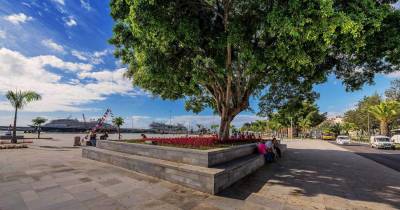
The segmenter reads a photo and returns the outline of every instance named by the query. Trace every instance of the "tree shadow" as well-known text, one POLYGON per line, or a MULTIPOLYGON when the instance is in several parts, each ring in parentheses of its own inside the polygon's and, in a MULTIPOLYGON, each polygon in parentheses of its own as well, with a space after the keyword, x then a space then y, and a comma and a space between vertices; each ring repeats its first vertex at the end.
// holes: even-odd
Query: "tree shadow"
POLYGON ((244 178, 230 187, 218 194, 218 196, 244 200, 253 193, 277 189, 276 187, 281 187, 292 190, 286 193, 290 195, 298 195, 312 197, 325 194, 326 195, 336 196, 351 201, 366 201, 387 204, 400 209, 400 177, 398 172, 359 156, 355 156, 352 152, 336 150, 300 149, 288 149, 283 159, 275 163, 266 165, 261 168, 254 173, 244 178))

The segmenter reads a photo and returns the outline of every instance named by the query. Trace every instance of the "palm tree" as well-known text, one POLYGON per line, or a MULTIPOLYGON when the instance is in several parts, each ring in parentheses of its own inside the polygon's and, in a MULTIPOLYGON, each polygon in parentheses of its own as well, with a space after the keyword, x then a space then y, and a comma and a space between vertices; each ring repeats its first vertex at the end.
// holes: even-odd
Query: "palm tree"
POLYGON ((270 130, 273 131, 274 135, 278 137, 279 137, 280 131, 283 127, 283 125, 281 123, 274 119, 272 119, 268 121, 267 125, 270 130))
POLYGON ((388 101, 381 102, 380 104, 373 106, 370 107, 368 111, 378 120, 380 121, 380 134, 383 135, 387 136, 389 133, 388 125, 400 114, 400 103, 396 101, 392 101, 386 100, 388 101))
POLYGON ((16 131, 17 115, 18 109, 23 109, 24 106, 30 102, 40 100, 41 96, 37 93, 33 91, 19 91, 15 90, 17 91, 8 91, 6 95, 7 100, 8 99, 15 110, 14 118, 14 122, 12 139, 12 143, 17 143, 16 131))
POLYGON ((32 118, 32 122, 35 127, 36 125, 37 133, 38 133, 38 137, 36 138, 40 139, 40 131, 41 127, 40 129, 41 124, 45 123, 48 120, 46 119, 41 117, 37 117, 33 119, 32 118))
POLYGON ((350 131, 353 131, 357 129, 357 128, 356 124, 348 122, 343 122, 341 125, 341 131, 345 132, 344 133, 344 134, 349 135, 350 131))
POLYGON ((216 133, 218 128, 219 128, 219 125, 215 124, 212 124, 210 128, 216 133))
POLYGON ((301 138, 303 138, 305 133, 311 128, 312 123, 309 118, 305 117, 307 118, 303 118, 299 120, 298 124, 301 129, 302 133, 301 138))
POLYGON ((118 134, 118 138, 120 141, 121 137, 120 132, 120 128, 124 123, 124 119, 121 117, 116 117, 113 119, 113 123, 117 128, 118 134))

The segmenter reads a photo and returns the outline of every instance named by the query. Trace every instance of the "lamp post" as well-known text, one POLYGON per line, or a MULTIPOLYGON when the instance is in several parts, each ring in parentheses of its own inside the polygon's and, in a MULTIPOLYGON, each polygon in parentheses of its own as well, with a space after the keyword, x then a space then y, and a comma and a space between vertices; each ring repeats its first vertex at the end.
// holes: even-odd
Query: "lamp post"
POLYGON ((291 116, 290 118, 290 122, 291 126, 290 133, 290 138, 293 139, 293 121, 291 116))

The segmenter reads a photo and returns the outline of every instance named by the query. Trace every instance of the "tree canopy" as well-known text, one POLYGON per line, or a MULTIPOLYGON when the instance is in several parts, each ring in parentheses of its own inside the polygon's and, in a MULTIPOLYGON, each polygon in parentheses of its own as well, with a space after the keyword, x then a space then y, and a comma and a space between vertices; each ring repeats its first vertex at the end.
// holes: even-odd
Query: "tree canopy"
POLYGON ((220 137, 227 138, 230 123, 237 114, 249 108, 249 98, 254 97, 259 98, 262 113, 270 112, 291 101, 317 98, 317 94, 313 92, 313 85, 325 82, 328 74, 335 74, 337 78, 342 80, 348 90, 356 90, 366 83, 372 83, 375 73, 388 73, 398 68, 400 53, 400 13, 389 4, 397 1, 383 0, 343 1, 324 0, 312 0, 308 1, 296 0, 285 1, 277 0, 249 0, 245 1, 223 0, 111 0, 111 15, 115 21, 113 36, 109 42, 116 46, 115 55, 128 65, 126 75, 132 79, 133 84, 165 99, 186 99, 186 109, 198 112, 209 106, 221 116, 220 137))
POLYGON ((380 121, 380 134, 388 136, 389 132, 389 126, 400 114, 400 102, 395 101, 391 100, 387 100, 380 103, 380 104, 369 107, 368 111, 378 120, 380 121))
POLYGON ((392 81, 391 82, 391 86, 385 91, 385 95, 387 99, 392 100, 400 101, 400 79, 396 79, 392 81))
POLYGON ((48 120, 42 117, 37 117, 33 119, 32 120, 33 125, 38 126, 42 126, 40 125, 44 123, 48 120))
POLYGON ((304 125, 306 124, 310 127, 314 127, 320 124, 326 119, 327 113, 320 113, 317 105, 313 103, 306 101, 301 101, 303 102, 289 103, 278 109, 275 113, 269 114, 269 118, 277 121, 284 126, 288 127, 292 125, 296 126, 300 124, 304 125))
POLYGON ((369 114, 369 108, 375 105, 376 105, 380 104, 382 100, 380 96, 376 93, 375 94, 370 96, 366 96, 361 100, 358 102, 355 108, 345 112, 344 117, 344 121, 350 123, 352 123, 358 128, 365 132, 369 131, 368 130, 368 121, 369 123, 370 129, 375 129, 379 127, 379 121, 372 116, 372 114, 369 114))

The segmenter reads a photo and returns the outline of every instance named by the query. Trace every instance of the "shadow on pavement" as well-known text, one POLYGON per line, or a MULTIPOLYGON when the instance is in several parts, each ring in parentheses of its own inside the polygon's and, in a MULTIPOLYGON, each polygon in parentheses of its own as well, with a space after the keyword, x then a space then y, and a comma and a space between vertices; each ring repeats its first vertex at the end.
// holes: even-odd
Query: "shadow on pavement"
POLYGON ((351 152, 346 151, 334 150, 302 149, 288 149, 284 158, 276 163, 267 165, 236 183, 219 194, 219 196, 237 199, 244 200, 253 193, 262 193, 266 194, 270 188, 271 192, 268 193, 285 194, 292 196, 305 196, 312 197, 320 195, 327 195, 336 196, 350 201, 366 201, 387 204, 400 209, 400 173, 355 155, 351 152), (283 191, 290 189, 287 193, 283 191), (281 191, 278 189, 285 189, 281 191))

